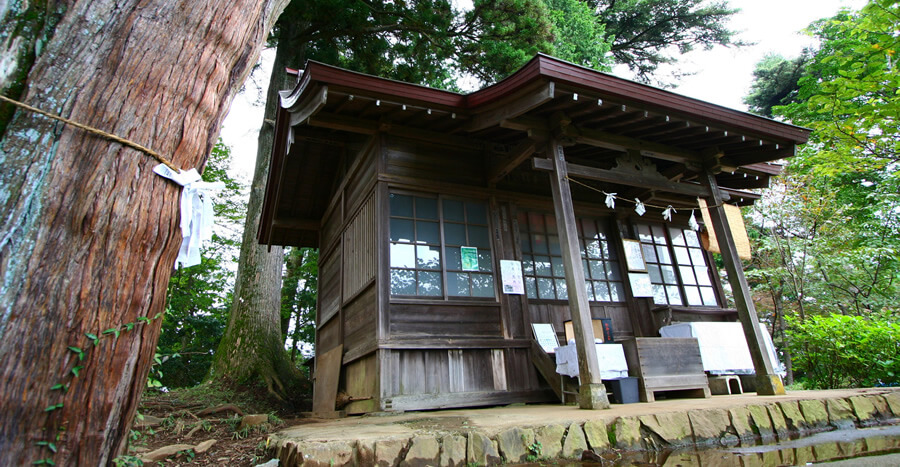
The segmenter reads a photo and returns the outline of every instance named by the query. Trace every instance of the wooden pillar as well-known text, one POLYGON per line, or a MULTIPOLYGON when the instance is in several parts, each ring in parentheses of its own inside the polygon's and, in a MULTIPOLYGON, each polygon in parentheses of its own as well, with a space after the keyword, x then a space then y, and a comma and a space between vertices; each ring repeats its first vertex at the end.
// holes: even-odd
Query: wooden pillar
POLYGON ((756 383, 757 393, 761 395, 782 395, 786 393, 779 375, 775 373, 761 333, 756 312, 726 215, 721 194, 713 173, 706 171, 705 181, 711 192, 709 212, 733 294, 738 314, 750 352, 756 375, 756 383))
POLYGON ((598 358, 595 348, 591 313, 585 287, 585 282, 575 217, 570 188, 567 178, 567 169, 562 145, 554 138, 550 138, 548 145, 548 154, 552 157, 554 169, 551 173, 551 189, 553 197, 555 216, 558 228, 568 294, 569 307, 574 329, 579 366, 580 383, 579 396, 579 406, 584 409, 608 409, 610 405, 601 379, 598 358))

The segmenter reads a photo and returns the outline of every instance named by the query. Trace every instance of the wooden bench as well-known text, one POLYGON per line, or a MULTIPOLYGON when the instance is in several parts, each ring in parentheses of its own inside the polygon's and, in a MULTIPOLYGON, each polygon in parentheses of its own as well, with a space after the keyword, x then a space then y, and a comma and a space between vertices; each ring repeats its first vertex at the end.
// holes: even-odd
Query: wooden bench
POLYGON ((710 398, 710 392, 707 377, 704 371, 697 338, 635 338, 622 341, 630 375, 638 378, 640 398, 642 402, 652 402, 656 399, 654 393, 660 391, 681 391, 688 396, 710 398))

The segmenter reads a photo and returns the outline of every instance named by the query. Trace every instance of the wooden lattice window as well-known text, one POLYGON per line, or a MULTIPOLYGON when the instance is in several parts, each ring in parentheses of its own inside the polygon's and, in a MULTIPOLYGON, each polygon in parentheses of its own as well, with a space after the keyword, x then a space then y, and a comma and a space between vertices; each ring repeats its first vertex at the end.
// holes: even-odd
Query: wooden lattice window
POLYGON ((707 256, 701 246, 696 231, 676 227, 666 227, 656 224, 637 224, 637 230, 654 293, 654 301, 658 304, 701 306, 718 306, 710 268, 707 262, 707 256))
POLYGON ((483 202, 438 196, 390 193, 390 250, 391 292, 392 296, 427 297, 461 297, 496 298, 493 270, 494 270, 489 230, 487 205, 483 202), (463 267, 463 249, 476 249, 477 267, 473 269, 463 267))
MULTIPOLYGON (((535 299, 553 299, 564 300, 568 299, 568 294, 562 257, 555 217, 551 215, 534 212, 520 212, 518 218, 520 241, 523 257, 523 271, 527 297, 535 299)), ((585 283, 588 299, 592 301, 613 302, 624 301, 625 297, 619 262, 614 248, 610 248, 609 239, 604 219, 580 218, 577 221, 578 234, 585 278, 585 283)))

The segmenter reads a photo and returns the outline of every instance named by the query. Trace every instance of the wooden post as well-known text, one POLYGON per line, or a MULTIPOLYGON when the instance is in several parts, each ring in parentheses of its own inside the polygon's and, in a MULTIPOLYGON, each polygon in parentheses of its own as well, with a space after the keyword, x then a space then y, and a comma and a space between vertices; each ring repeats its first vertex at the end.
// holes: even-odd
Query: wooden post
POLYGON ((726 215, 721 194, 713 173, 706 171, 704 181, 711 191, 709 212, 733 294, 739 318, 741 322, 748 345, 756 374, 756 383, 757 393, 761 395, 782 395, 786 393, 779 375, 775 373, 759 327, 759 322, 730 228, 726 215))
POLYGON ((550 174, 555 216, 558 228, 568 294, 569 307, 574 329, 580 376, 579 404, 582 409, 608 409, 610 405, 601 379, 598 358, 595 348, 591 313, 585 287, 585 282, 575 217, 563 148, 555 138, 550 138, 548 145, 548 153, 553 160, 554 169, 550 174))

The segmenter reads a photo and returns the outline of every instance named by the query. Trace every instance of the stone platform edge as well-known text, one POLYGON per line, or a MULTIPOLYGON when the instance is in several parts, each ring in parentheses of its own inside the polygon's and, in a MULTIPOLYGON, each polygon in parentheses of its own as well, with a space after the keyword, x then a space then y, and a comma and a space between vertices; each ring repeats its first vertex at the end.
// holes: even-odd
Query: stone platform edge
POLYGON ((591 450, 599 454, 608 450, 655 450, 690 446, 733 445, 743 440, 758 439, 765 441, 786 440, 792 435, 806 435, 822 431, 897 423, 900 418, 900 390, 881 393, 834 398, 763 402, 738 407, 693 409, 687 411, 619 417, 605 419, 510 428, 492 435, 470 428, 459 431, 442 433, 424 432, 378 440, 301 441, 279 438, 277 433, 271 436, 272 446, 281 466, 451 466, 494 465, 543 459, 580 459, 583 451, 591 450))

